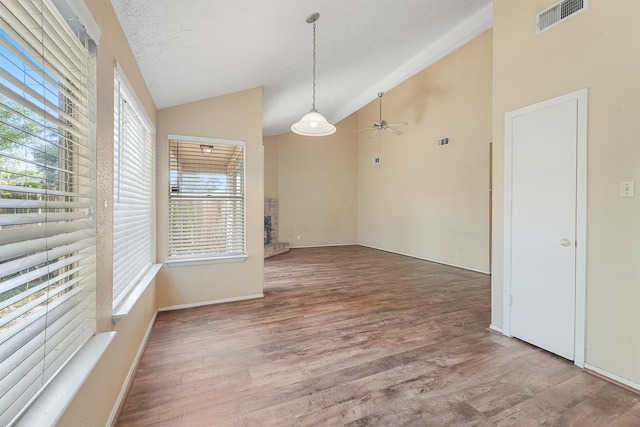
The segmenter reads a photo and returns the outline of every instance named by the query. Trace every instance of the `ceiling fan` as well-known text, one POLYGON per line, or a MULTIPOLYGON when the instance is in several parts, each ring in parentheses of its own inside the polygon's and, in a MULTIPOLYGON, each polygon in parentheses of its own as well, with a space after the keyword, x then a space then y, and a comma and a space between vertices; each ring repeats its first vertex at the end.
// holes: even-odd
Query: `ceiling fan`
POLYGON ((355 130, 355 132, 366 130, 372 130, 368 138, 371 139, 376 132, 380 131, 389 130, 397 135, 401 135, 404 133, 394 127, 401 126, 406 126, 409 124, 406 122, 388 122, 382 119, 382 97, 384 94, 384 92, 378 92, 379 104, 379 120, 373 122, 371 127, 364 128, 355 130))

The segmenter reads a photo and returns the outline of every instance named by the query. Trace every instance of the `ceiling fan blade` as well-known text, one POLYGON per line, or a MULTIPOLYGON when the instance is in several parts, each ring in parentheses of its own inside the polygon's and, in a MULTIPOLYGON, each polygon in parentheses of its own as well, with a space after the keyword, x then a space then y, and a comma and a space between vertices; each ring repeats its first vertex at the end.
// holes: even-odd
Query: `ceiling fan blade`
POLYGON ((390 122, 386 124, 389 126, 408 126, 408 123, 406 122, 390 122))
POLYGON ((372 125, 368 127, 358 129, 354 130, 354 132, 358 132, 360 131, 367 130, 376 129, 376 130, 380 128, 380 122, 372 121, 372 125))
POLYGON ((400 131, 399 130, 392 127, 388 127, 386 128, 397 135, 401 135, 404 133, 400 131))
POLYGON ((369 134, 368 139, 371 139, 379 130, 380 129, 375 129, 369 134))

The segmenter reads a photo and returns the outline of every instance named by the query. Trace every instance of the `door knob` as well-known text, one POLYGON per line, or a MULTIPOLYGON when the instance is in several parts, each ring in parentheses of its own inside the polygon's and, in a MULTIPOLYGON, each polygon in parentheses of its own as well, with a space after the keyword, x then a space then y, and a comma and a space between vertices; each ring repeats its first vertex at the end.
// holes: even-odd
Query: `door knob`
POLYGON ((571 240, 566 238, 564 238, 560 240, 560 242, 561 246, 566 247, 572 246, 571 245, 571 240))

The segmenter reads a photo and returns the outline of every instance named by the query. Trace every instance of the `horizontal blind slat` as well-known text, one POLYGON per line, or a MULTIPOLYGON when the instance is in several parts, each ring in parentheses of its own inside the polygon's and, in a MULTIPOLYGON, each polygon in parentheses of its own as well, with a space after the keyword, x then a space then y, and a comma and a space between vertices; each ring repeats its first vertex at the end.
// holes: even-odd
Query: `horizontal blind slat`
POLYGON ((52 263, 46 264, 42 266, 4 281, 0 283, 0 293, 4 293, 13 289, 23 286, 32 281, 37 281, 48 275, 50 271, 54 271, 60 269, 64 269, 82 261, 89 257, 89 254, 77 254, 72 256, 63 258, 60 260, 52 263))
POLYGON ((13 214, 0 214, 0 226, 9 225, 17 225, 41 223, 51 223, 67 221, 85 220, 91 217, 87 213, 65 212, 63 213, 35 213, 13 214))
POLYGON ((2 254, 1 259, 11 259, 20 256, 26 256, 33 253, 50 250, 60 246, 68 245, 77 241, 86 240, 93 238, 93 232, 86 230, 76 231, 76 232, 52 235, 38 239, 30 240, 1 246, 2 254))
MULTIPOLYGON (((82 267, 78 267, 65 271, 63 274, 59 275, 52 279, 44 281, 32 286, 12 297, 5 300, 0 303, 0 311, 22 300, 29 299, 33 295, 45 289, 49 286, 55 286, 57 282, 61 281, 71 276, 76 274, 82 270, 82 267)), ((0 319, 0 320, 0 321, 4 321, 4 317, 0 319)), ((16 289, 15 288, 8 288, 11 290, 16 289)), ((36 277, 42 279, 42 276, 36 277)))
POLYGON ((27 256, 16 260, 8 261, 0 265, 0 275, 4 277, 44 264, 52 260, 79 252, 85 249, 93 247, 95 243, 93 238, 83 241, 78 241, 71 244, 27 256))
POLYGON ((44 223, 32 224, 9 228, 0 228, 0 245, 23 241, 26 241, 41 238, 51 235, 55 235, 74 232, 75 231, 92 229, 93 225, 90 220, 82 221, 77 220, 72 222, 44 223))

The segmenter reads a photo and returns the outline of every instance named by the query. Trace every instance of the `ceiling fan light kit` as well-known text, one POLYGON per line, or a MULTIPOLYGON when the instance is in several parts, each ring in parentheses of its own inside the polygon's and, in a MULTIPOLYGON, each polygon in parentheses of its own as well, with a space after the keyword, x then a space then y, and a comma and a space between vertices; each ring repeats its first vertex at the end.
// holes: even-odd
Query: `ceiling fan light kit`
POLYGON ((306 18, 306 23, 313 23, 313 90, 312 107, 310 111, 302 117, 300 121, 292 125, 291 129, 294 133, 305 136, 325 136, 333 134, 336 130, 335 126, 328 122, 315 108, 316 86, 316 22, 319 17, 319 13, 313 13, 306 18))

